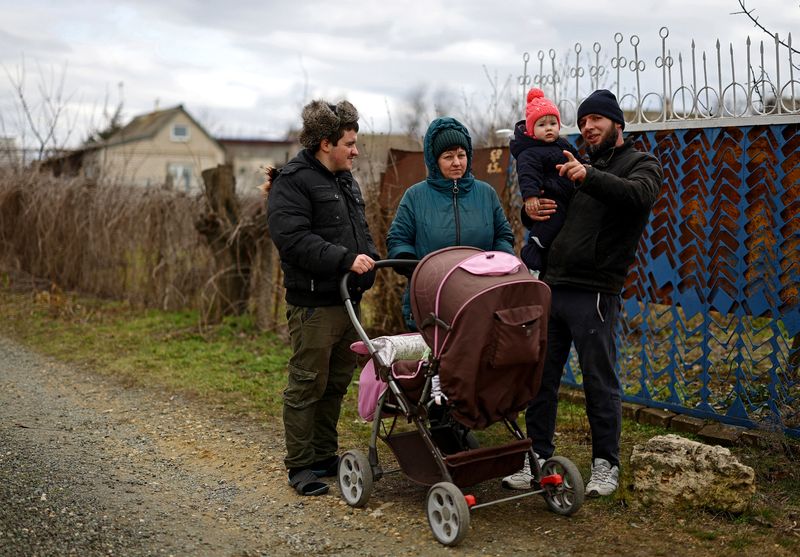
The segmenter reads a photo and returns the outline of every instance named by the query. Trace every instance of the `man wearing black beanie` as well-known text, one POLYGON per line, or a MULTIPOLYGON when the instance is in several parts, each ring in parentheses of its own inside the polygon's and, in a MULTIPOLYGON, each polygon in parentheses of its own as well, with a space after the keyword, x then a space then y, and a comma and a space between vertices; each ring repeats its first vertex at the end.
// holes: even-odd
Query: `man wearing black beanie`
MULTIPOLYGON (((620 296, 629 268, 634 261, 636 249, 663 182, 663 169, 654 155, 636 150, 631 141, 623 139, 624 117, 615 95, 607 90, 598 90, 589 95, 578 108, 578 126, 587 147, 591 164, 583 164, 566 150, 567 162, 559 166, 559 173, 575 183, 576 191, 567 209, 565 222, 551 246, 543 279, 551 288, 552 294, 546 359, 540 391, 526 412, 527 433, 540 460, 552 456, 560 380, 573 342, 577 352, 582 373, 587 415, 592 435, 592 472, 585 491, 588 496, 610 495, 617 488, 619 475, 619 446, 621 427, 621 388, 616 372, 615 332, 621 301, 620 296)), ((540 211, 531 220, 545 220, 556 211, 556 201, 540 198, 540 211)))
POLYGON ((624 116, 615 96, 612 92, 604 89, 595 91, 585 98, 579 106, 577 117, 579 124, 581 119, 590 114, 597 114, 605 117, 620 125, 623 131, 625 127, 624 116))

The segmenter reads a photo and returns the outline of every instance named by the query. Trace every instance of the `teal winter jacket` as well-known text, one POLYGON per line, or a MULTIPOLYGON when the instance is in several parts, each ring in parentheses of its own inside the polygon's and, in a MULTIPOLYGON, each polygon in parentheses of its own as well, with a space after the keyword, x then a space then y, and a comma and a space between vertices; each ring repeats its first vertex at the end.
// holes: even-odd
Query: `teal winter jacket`
POLYGON ((514 254, 514 239, 512 231, 494 188, 486 182, 475 179, 471 172, 473 150, 471 144, 467 150, 468 163, 465 176, 457 180, 449 180, 442 176, 432 150, 432 139, 441 131, 448 128, 457 128, 469 138, 468 130, 453 117, 436 118, 429 126, 424 139, 424 157, 428 172, 427 179, 412 186, 403 195, 387 236, 388 258, 395 258, 401 254, 412 255, 420 259, 432 251, 451 246, 470 246, 485 250, 497 250, 514 254))
MULTIPOLYGON (((423 150, 428 173, 427 179, 412 186, 404 193, 387 236, 388 259, 413 257, 419 259, 438 249, 454 246, 470 246, 485 250, 495 250, 514 254, 514 236, 496 192, 488 183, 475 179, 471 172, 473 152, 470 135, 465 126, 454 118, 442 117, 432 121, 424 137, 423 150), (441 131, 450 128, 457 129, 466 135, 469 145, 467 151, 467 168, 464 176, 457 180, 446 179, 442 175, 432 149, 433 138, 441 131)), ((410 307, 407 291, 403 301, 403 312, 410 327, 410 307)))

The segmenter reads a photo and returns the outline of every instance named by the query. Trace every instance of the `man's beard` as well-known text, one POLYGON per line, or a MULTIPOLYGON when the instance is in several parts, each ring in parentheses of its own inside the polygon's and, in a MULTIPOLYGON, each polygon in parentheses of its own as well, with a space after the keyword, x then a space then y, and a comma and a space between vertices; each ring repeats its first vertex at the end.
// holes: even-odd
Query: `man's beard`
POLYGON ((617 131, 616 126, 612 126, 610 129, 603 133, 601 140, 597 145, 589 145, 587 149, 590 158, 594 158, 607 150, 611 149, 616 145, 617 135, 617 131))

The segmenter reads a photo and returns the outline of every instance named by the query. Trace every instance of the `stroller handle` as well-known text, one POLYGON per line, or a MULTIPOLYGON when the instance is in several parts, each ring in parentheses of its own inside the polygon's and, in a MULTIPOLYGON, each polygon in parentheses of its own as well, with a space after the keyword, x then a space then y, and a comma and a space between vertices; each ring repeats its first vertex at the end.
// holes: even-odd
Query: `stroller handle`
MULTIPOLYGON (((411 267, 416 266, 419 262, 419 260, 413 259, 386 259, 377 261, 375 263, 374 269, 385 267, 393 268, 400 267, 411 267)), ((348 288, 348 282, 351 275, 356 274, 351 271, 347 271, 342 277, 340 284, 340 294, 343 301, 345 302, 350 300, 350 294, 348 288)))
MULTIPOLYGON (((375 353, 375 349, 369 337, 360 322, 355 312, 348 288, 348 281, 353 272, 348 270, 342 277, 340 284, 340 294, 348 314, 354 326, 359 337, 365 344, 371 354, 375 353)), ((375 269, 387 267, 391 268, 400 267, 409 267, 416 266, 420 260, 400 259, 386 259, 375 262, 375 269)))

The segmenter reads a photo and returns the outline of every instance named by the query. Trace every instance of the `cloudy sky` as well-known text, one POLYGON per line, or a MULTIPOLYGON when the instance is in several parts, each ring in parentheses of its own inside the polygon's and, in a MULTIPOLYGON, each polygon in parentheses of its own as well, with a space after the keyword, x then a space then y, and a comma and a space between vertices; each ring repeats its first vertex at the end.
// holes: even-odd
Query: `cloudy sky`
MULTIPOLYGON (((605 52, 613 50, 615 33, 621 33, 627 46, 632 33, 639 35, 643 59, 652 67, 661 45, 659 28, 669 27, 669 46, 689 57, 693 38, 699 49, 713 50, 715 38, 742 50, 748 34, 755 42, 769 38, 740 12, 739 0, 596 0, 575 3, 552 0, 456 0, 385 0, 342 2, 253 0, 0 0, 0 135, 21 137, 19 103, 13 85, 23 86, 26 99, 34 109, 41 108, 42 91, 54 94, 62 80, 62 120, 77 130, 68 139, 73 144, 84 138, 88 128, 102 121, 103 106, 123 102, 125 121, 137 114, 181 103, 217 136, 281 138, 298 119, 299 107, 312 97, 347 98, 356 104, 367 127, 380 132, 395 128, 411 91, 424 85, 429 92, 445 87, 477 105, 492 95, 488 76, 496 76, 499 84, 522 73, 522 53, 553 49, 562 57, 580 41, 587 53, 595 42, 601 43, 605 52)), ((742 0, 764 26, 784 37, 794 30, 796 50, 800 44, 800 0, 742 0)))

